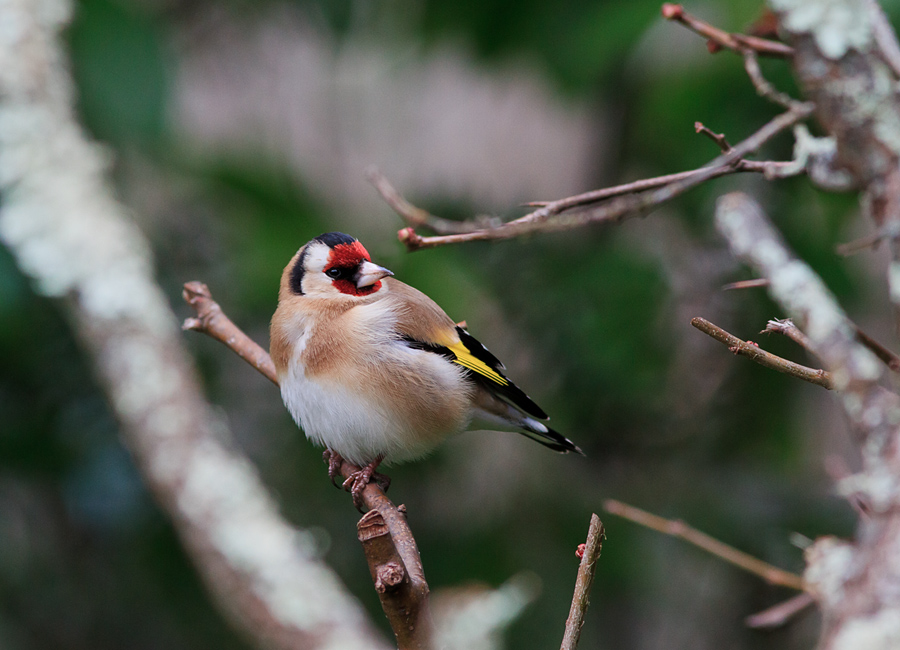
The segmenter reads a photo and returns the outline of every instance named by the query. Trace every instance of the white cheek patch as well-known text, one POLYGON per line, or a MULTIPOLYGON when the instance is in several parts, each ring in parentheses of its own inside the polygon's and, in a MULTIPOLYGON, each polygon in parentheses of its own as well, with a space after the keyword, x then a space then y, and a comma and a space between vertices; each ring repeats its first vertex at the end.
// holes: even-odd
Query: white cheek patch
POLYGON ((315 273, 323 271, 330 261, 331 249, 325 245, 319 244, 310 246, 306 256, 306 267, 309 272, 315 273))
POLYGON ((304 264, 305 270, 302 284, 303 294, 320 294, 330 290, 334 290, 331 279, 324 275, 323 271, 330 261, 332 250, 327 246, 320 243, 315 243, 310 245, 305 257, 304 264))

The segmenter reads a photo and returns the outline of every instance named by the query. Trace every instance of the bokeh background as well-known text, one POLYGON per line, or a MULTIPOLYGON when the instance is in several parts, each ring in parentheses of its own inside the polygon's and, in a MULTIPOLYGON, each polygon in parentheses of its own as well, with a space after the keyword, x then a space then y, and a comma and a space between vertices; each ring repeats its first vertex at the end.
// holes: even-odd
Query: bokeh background
MULTIPOLYGON (((116 190, 153 244, 159 280, 179 315, 190 315, 179 297, 183 281, 204 280, 230 316, 264 346, 282 267, 302 243, 322 232, 338 229, 359 236, 377 261, 434 298, 506 363, 510 374, 586 452, 587 458, 559 456, 514 434, 465 433, 422 462, 391 469, 393 500, 407 504, 432 589, 500 584, 517 575, 541 591, 505 636, 510 648, 555 648, 561 638, 578 563, 573 555, 594 510, 602 515, 608 534, 580 647, 641 649, 808 648, 819 627, 813 611, 776 631, 748 630, 742 618, 792 595, 683 544, 601 512, 603 499, 614 498, 679 519, 783 568, 801 572, 803 540, 825 534, 852 535, 854 512, 832 494, 827 467, 857 466, 851 435, 832 394, 741 360, 688 325, 698 315, 797 361, 813 363, 788 341, 757 336, 769 318, 783 316, 761 290, 722 292, 722 284, 751 276, 727 252, 711 226, 715 197, 739 187, 758 197, 795 250, 819 272, 858 324, 894 348, 883 277, 886 261, 878 251, 841 259, 833 247, 868 232, 854 195, 823 195, 802 178, 772 183, 748 175, 715 181, 642 218, 616 226, 406 254, 395 238, 401 223, 364 180, 365 167, 376 164, 409 199, 444 217, 522 214, 521 204, 699 166, 718 153, 713 143, 693 132, 697 120, 739 142, 778 111, 756 96, 735 55, 708 53, 702 39, 660 18, 657 0, 296 1, 85 0, 67 34, 82 121, 92 136, 108 145, 116 190)), ((13 649, 247 649, 211 604, 167 520, 151 500, 117 434, 117 425, 56 304, 35 295, 5 249, 0 250, 0 647, 13 649)), ((218 343, 186 333, 212 401, 234 434, 233 444, 251 456, 290 522, 313 529, 329 561, 387 631, 354 533, 357 516, 346 495, 330 486, 320 456, 292 423, 272 385, 218 343)), ((762 11, 754 0, 691 3, 686 9, 728 30, 744 30, 762 11)), ((763 60, 764 73, 782 89, 795 90, 787 64, 763 60)), ((792 139, 786 133, 766 148, 761 158, 789 159, 792 139)))

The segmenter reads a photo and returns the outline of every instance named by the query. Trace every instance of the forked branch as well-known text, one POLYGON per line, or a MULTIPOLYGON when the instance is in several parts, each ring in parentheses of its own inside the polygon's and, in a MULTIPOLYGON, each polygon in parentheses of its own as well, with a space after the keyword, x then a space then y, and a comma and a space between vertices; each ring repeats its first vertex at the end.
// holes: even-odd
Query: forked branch
POLYGON ((369 173, 370 179, 388 203, 410 226, 398 231, 398 237, 410 251, 464 242, 508 239, 538 232, 553 232, 569 230, 599 223, 617 223, 627 218, 640 215, 713 178, 744 171, 760 172, 770 176, 781 176, 795 166, 789 162, 758 162, 745 160, 745 156, 756 151, 773 137, 809 116, 814 106, 808 103, 795 103, 785 112, 777 116, 750 136, 713 160, 706 167, 589 192, 546 203, 538 203, 539 209, 511 222, 496 224, 482 219, 464 223, 466 228, 436 217, 408 203, 377 170, 369 173), (437 232, 453 232, 436 236, 421 236, 414 229, 426 225, 437 232))
POLYGON ((785 359, 761 349, 757 344, 742 340, 703 318, 696 317, 691 320, 692 326, 718 341, 726 345, 733 354, 746 357, 763 366, 823 387, 830 390, 833 388, 833 380, 830 374, 826 370, 810 368, 785 359))

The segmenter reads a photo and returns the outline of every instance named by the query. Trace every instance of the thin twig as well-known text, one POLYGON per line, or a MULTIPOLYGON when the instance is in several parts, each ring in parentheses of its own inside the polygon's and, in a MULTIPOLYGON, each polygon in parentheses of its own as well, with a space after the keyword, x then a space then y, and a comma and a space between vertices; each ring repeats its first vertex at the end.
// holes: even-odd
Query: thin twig
POLYGON ((842 257, 848 257, 869 248, 873 248, 878 244, 889 236, 887 233, 880 229, 877 231, 864 237, 848 242, 842 244, 838 244, 835 248, 835 252, 842 257))
POLYGON ((590 593, 605 534, 603 525, 597 514, 592 514, 587 537, 577 575, 576 583, 569 615, 566 622, 564 635, 561 646, 561 650, 575 650, 579 641, 586 611, 589 604, 590 593))
POLYGON ((494 227, 475 230, 465 233, 428 237, 419 236, 411 226, 398 231, 398 237, 410 251, 457 243, 507 239, 537 232, 554 232, 568 230, 591 224, 621 221, 625 218, 642 214, 647 210, 665 202, 710 179, 737 171, 762 170, 742 158, 755 151, 774 136, 810 115, 813 109, 811 102, 792 106, 789 110, 775 117, 753 134, 710 162, 707 166, 691 172, 686 172, 676 180, 671 180, 660 186, 642 193, 619 196, 598 206, 590 206, 600 199, 596 197, 610 190, 600 190, 549 203, 533 213, 511 222, 494 227), (558 214, 563 211, 582 205, 589 206, 582 210, 558 214))
MULTIPOLYGON (((394 632, 401 650, 417 650, 427 648, 433 635, 433 625, 428 604, 429 591, 417 546, 403 511, 394 505, 377 483, 372 482, 365 487, 360 498, 369 511, 359 524, 376 522, 386 527, 392 547, 391 558, 399 557, 402 562, 406 582, 404 589, 387 589, 379 592, 385 614, 394 632)), ((274 366, 268 353, 253 341, 228 318, 212 297, 209 288, 201 282, 189 282, 184 285, 183 298, 196 311, 196 316, 185 321, 183 328, 206 334, 223 343, 277 385, 278 381, 274 366)), ((385 554, 372 552, 373 546, 361 540, 378 591, 380 577, 384 580, 391 571, 385 554)), ((340 474, 346 479, 361 469, 344 460, 339 467, 340 474)))
POLYGON ((193 281, 184 284, 182 298, 195 310, 196 316, 185 319, 181 329, 199 331, 225 344, 268 379, 278 385, 275 367, 268 353, 241 330, 223 313, 219 305, 212 298, 209 288, 201 282, 193 281))
POLYGON ((789 108, 800 102, 787 94, 779 91, 764 77, 759 66, 756 52, 751 49, 745 49, 742 53, 745 70, 756 90, 760 96, 780 105, 789 108))
POLYGON ((425 227, 440 234, 449 234, 470 232, 474 229, 485 227, 498 220, 485 216, 479 217, 471 221, 461 222, 442 218, 434 215, 425 210, 410 203, 398 192, 376 166, 370 166, 366 171, 366 179, 372 184, 382 197, 385 202, 412 227, 425 227))
MULTIPOLYGON (((872 352, 894 372, 900 372, 900 356, 877 341, 854 324, 853 327, 856 340, 872 352)), ((797 328, 791 319, 776 319, 768 321, 766 328, 760 333, 779 333, 786 336, 811 353, 816 354, 807 336, 797 328)))
MULTIPOLYGON (((640 180, 587 192, 553 201, 528 203, 529 206, 542 206, 540 209, 511 221, 506 225, 540 222, 558 214, 577 207, 593 204, 614 197, 643 192, 648 190, 666 186, 676 182, 688 180, 698 175, 708 173, 709 166, 701 168, 640 180)), ((771 169, 784 169, 795 164, 791 161, 751 161, 739 159, 731 166, 718 167, 709 179, 741 172, 767 173, 771 169)))
MULTIPOLYGON (((413 238, 423 239, 414 233, 414 228, 422 226, 440 234, 466 234, 492 227, 496 229, 514 224, 541 223, 556 215, 580 206, 588 205, 619 196, 638 193, 668 185, 707 172, 705 167, 636 181, 591 191, 552 201, 535 201, 525 204, 538 209, 507 223, 499 223, 496 219, 483 216, 464 221, 453 221, 436 216, 408 202, 381 172, 371 167, 367 172, 368 179, 386 202, 411 227, 400 231, 400 240, 405 242, 404 230, 412 230, 413 238)), ((752 161, 740 159, 731 166, 718 168, 712 178, 743 172, 768 174, 789 168, 795 164, 791 161, 752 161)))
POLYGON ((752 628, 773 628, 782 626, 791 618, 811 605, 815 602, 813 596, 807 592, 803 592, 794 596, 787 600, 745 618, 745 624, 752 628))
POLYGON ((865 346, 871 351, 894 372, 900 372, 900 357, 892 351, 861 330, 858 326, 854 325, 855 336, 857 341, 865 346))
POLYGON ((802 591, 805 589, 805 582, 801 576, 778 568, 751 556, 691 527, 682 521, 666 519, 616 500, 606 500, 603 505, 606 511, 662 533, 682 539, 728 562, 760 577, 770 584, 778 585, 802 591))
POLYGON ((794 323, 792 319, 775 319, 769 320, 765 329, 759 333, 777 333, 787 337, 812 354, 816 354, 808 338, 794 323))
POLYGON ((783 43, 754 36, 730 33, 720 29, 686 12, 680 4, 664 3, 662 7, 662 14, 665 19, 677 21, 702 36, 712 41, 717 45, 735 52, 741 53, 749 49, 761 55, 780 58, 789 58, 793 56, 794 52, 793 48, 783 43))
POLYGON ((791 58, 794 52, 793 48, 780 42, 747 35, 728 33, 684 11, 681 5, 667 3, 662 6, 662 13, 665 18, 678 21, 693 31, 707 38, 716 45, 716 49, 709 48, 712 53, 719 48, 725 48, 742 55, 745 69, 758 93, 763 97, 788 108, 799 102, 788 95, 778 91, 763 76, 757 60, 760 55, 784 58, 791 58))
POLYGON ((697 121, 694 125, 695 131, 696 133, 705 135, 715 142, 718 147, 720 148, 723 153, 728 153, 732 147, 728 142, 724 134, 714 132, 707 127, 701 122, 697 121))
POLYGON ((831 374, 821 369, 813 369, 790 361, 761 349, 757 345, 743 340, 729 333, 723 329, 700 317, 696 317, 691 320, 691 325, 727 346, 730 351, 737 355, 744 356, 763 366, 798 378, 823 387, 830 390, 833 388, 833 380, 831 374))
POLYGON ((758 279, 753 279, 735 282, 727 284, 722 287, 722 290, 732 290, 763 287, 768 286, 768 280, 764 278, 756 278, 758 279))

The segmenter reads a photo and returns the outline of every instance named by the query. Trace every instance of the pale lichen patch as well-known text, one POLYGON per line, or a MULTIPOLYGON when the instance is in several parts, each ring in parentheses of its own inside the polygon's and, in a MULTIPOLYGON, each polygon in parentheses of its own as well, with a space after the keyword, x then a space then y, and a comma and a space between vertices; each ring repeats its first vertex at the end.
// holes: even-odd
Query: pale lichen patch
POLYGON ((836 602, 842 599, 844 584, 853 571, 855 552, 853 545, 849 543, 832 536, 826 536, 819 539, 804 552, 807 567, 804 573, 804 578, 810 590, 818 600, 836 602))
POLYGON ((867 3, 862 0, 820 0, 816 2, 805 0, 769 0, 773 9, 781 14, 782 27, 793 33, 811 33, 823 54, 829 59, 836 60, 843 57, 849 49, 864 51, 872 41, 871 20, 867 3))
POLYGON ((896 623, 900 618, 900 606, 896 605, 892 607, 885 607, 872 616, 851 619, 841 626, 830 647, 836 650, 895 650, 900 647, 900 629, 896 623))

